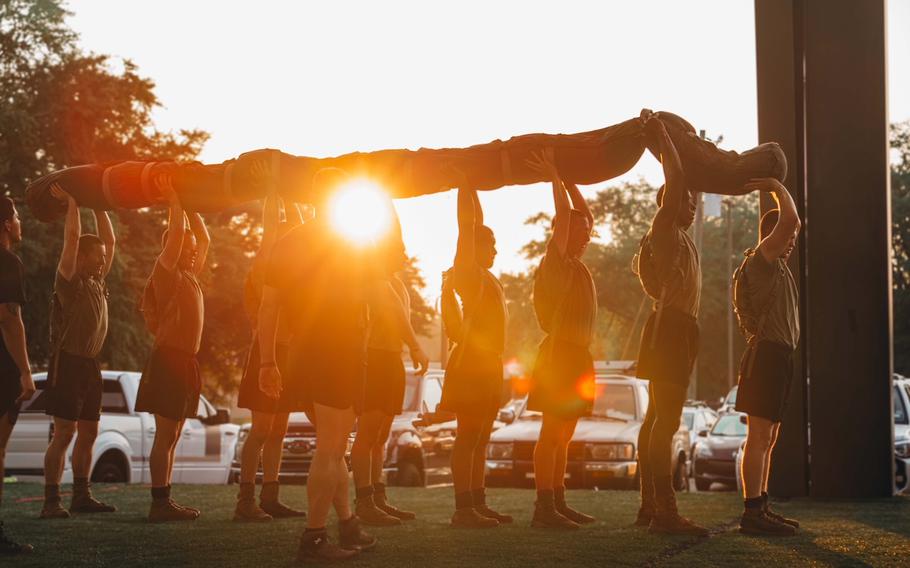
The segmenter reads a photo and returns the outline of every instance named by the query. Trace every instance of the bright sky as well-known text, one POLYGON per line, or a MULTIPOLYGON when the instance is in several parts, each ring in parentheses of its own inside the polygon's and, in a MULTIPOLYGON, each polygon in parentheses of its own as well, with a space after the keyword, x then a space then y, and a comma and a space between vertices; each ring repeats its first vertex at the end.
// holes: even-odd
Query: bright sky
MULTIPOLYGON (((255 148, 272 147, 294 154, 320 157, 387 148, 460 147, 531 132, 568 133, 604 127, 638 115, 642 107, 679 113, 713 138, 723 133, 723 148, 743 150, 757 143, 753 0, 594 2, 483 1, 431 2, 382 1, 260 2, 175 0, 71 1, 72 23, 86 49, 134 60, 143 75, 152 78, 164 107, 154 114, 161 129, 202 128, 213 135, 201 155, 204 162, 219 162, 255 148)), ((439 273, 450 265, 455 247, 455 196, 453 192, 397 202, 410 254, 417 256, 429 284, 426 296, 437 297, 439 273)), ((520 271, 527 266, 518 249, 540 232, 522 224, 532 214, 553 209, 548 186, 538 185, 480 194, 487 222, 497 234, 499 254, 493 271, 520 271)), ((910 119, 910 0, 889 0, 889 102, 892 121, 910 119)), ((626 178, 661 182, 659 164, 647 154, 626 178)), ((585 189, 588 196, 604 185, 585 189)))

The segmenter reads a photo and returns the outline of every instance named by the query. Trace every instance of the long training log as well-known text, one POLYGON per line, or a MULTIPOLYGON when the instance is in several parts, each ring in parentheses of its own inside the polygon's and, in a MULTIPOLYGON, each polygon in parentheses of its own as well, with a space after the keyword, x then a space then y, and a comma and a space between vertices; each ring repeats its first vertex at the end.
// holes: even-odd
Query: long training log
MULTIPOLYGON (((394 198, 405 198, 445 191, 457 185, 454 170, 463 171, 476 189, 491 190, 510 185, 523 185, 546 181, 524 162, 535 151, 553 147, 557 166, 565 179, 584 185, 606 181, 627 172, 636 164, 648 144, 641 119, 635 118, 603 129, 567 135, 529 134, 465 148, 394 150, 347 154, 332 158, 300 157, 269 149, 249 152, 220 164, 157 162, 123 162, 115 164, 76 166, 48 174, 29 185, 26 196, 32 212, 39 220, 50 221, 63 217, 64 205, 50 196, 50 186, 56 181, 82 205, 100 209, 149 207, 163 202, 152 181, 155 175, 169 172, 182 202, 189 211, 212 212, 264 197, 270 187, 253 174, 252 164, 264 159, 283 196, 298 202, 316 201, 320 192, 333 189, 312 187, 315 173, 329 167, 341 168, 352 175, 367 177, 385 187, 394 198)), ((679 117, 665 113, 662 118, 678 148, 688 180, 696 190, 728 194, 743 193, 742 185, 753 177, 773 176, 783 180, 787 162, 776 144, 764 145, 742 154, 722 151, 694 136, 694 128, 679 117)))

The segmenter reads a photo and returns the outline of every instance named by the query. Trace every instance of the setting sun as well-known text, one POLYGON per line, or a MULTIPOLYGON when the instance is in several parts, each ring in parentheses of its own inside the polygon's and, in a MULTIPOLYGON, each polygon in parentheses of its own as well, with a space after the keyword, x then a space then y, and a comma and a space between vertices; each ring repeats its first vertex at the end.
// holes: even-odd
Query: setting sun
POLYGON ((387 231, 391 222, 390 202, 381 188, 369 180, 357 179, 340 188, 332 200, 330 207, 330 218, 332 226, 342 235, 358 244, 367 244, 375 240, 387 231))

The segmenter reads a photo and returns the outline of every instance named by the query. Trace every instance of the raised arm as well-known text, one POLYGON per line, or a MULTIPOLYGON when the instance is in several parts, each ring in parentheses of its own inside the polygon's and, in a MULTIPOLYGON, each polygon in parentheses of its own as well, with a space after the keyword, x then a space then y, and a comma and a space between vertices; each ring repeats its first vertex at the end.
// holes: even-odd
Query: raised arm
POLYGON ((687 202, 686 189, 680 158, 664 125, 658 118, 652 118, 645 124, 649 134, 657 140, 665 179, 665 184, 662 202, 652 223, 652 227, 656 238, 661 240, 664 235, 671 235, 670 231, 678 222, 681 209, 687 202))
POLYGON ((476 219, 475 215, 476 191, 461 187, 458 189, 457 204, 458 234, 455 259, 455 266, 475 266, 475 233, 476 219))
POLYGON ((563 181, 564 185, 569 195, 573 208, 578 211, 582 212, 589 222, 589 226, 593 228, 594 226, 594 217, 587 202, 575 183, 563 181))
POLYGON ((163 249, 159 256, 159 260, 164 267, 169 270, 174 270, 179 260, 186 230, 185 218, 183 208, 172 185, 170 177, 166 175, 162 175, 155 178, 155 184, 160 193, 169 200, 168 233, 163 249))
POLYGON ((206 265, 205 262, 211 241, 210 236, 202 216, 199 213, 195 212, 188 215, 190 228, 195 236, 197 243, 197 258, 194 266, 194 270, 197 275, 203 271, 206 265))
POLYGON ((55 183, 51 187, 52 196, 66 203, 67 207, 64 232, 63 248, 58 265, 58 271, 68 281, 72 279, 76 272, 77 263, 78 245, 81 234, 81 222, 79 208, 74 198, 63 190, 60 186, 55 183))
POLYGON ((7 351, 11 356, 19 371, 19 377, 22 391, 16 402, 19 402, 30 399, 35 392, 35 385, 31 373, 27 351, 25 330, 21 315, 21 308, 19 304, 11 302, 0 304, 0 334, 7 351))
POLYGON ((103 269, 102 277, 106 277, 110 271, 115 253, 116 240, 113 229, 112 223, 108 213, 103 210, 93 210, 99 237, 104 244, 107 252, 103 269))
POLYGON ((801 225, 795 203, 787 188, 774 178, 764 178, 750 181, 745 187, 750 190, 769 191, 773 197, 779 210, 779 217, 777 223, 771 233, 761 241, 758 248, 765 260, 771 262, 784 255, 791 246, 791 241, 799 232, 801 225))
POLYGON ((536 152, 532 154, 532 159, 526 161, 529 167, 545 176, 551 180, 555 211, 551 243, 555 243, 560 254, 564 256, 567 250, 571 215, 571 205, 565 187, 556 167, 553 149, 548 147, 544 152, 536 152))
POLYGON ((442 273, 442 286, 440 302, 440 309, 447 335, 457 342, 462 335, 463 315, 454 288, 453 277, 450 269, 442 273))

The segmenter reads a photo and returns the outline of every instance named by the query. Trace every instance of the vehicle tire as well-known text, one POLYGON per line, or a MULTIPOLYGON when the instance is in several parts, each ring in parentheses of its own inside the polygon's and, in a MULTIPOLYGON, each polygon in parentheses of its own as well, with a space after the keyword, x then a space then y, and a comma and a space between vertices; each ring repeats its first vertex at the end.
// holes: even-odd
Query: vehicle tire
POLYGON ((408 461, 405 461, 398 464, 394 485, 408 487, 419 487, 424 485, 423 476, 418 466, 412 462, 408 461))
POLYGON ((712 484, 711 480, 695 477, 695 484, 697 491, 709 491, 712 484))
POLYGON ((92 472, 91 479, 93 483, 124 483, 128 482, 128 472, 126 468, 126 459, 119 451, 109 451, 102 455, 99 459, 92 472))
POLYGON ((681 454, 678 458, 673 477, 673 484, 674 488, 677 492, 684 491, 688 488, 688 478, 686 474, 686 463, 685 456, 681 454))

